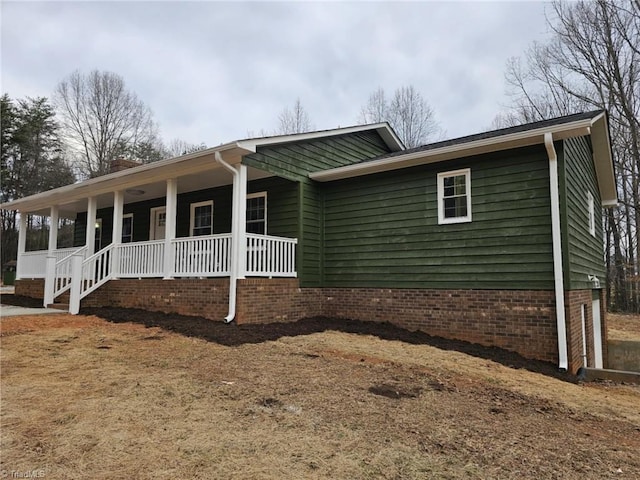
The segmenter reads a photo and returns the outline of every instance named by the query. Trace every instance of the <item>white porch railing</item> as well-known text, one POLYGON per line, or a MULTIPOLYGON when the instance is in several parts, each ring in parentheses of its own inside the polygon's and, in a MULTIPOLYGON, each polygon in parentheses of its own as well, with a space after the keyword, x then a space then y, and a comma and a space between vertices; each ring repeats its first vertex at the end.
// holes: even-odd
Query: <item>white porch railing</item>
MULTIPOLYGON (((70 289, 72 276, 72 260, 74 255, 81 255, 83 259, 86 255, 87 251, 86 245, 77 249, 65 249, 66 256, 62 258, 57 258, 61 255, 55 254, 56 260, 53 274, 52 285, 53 290, 51 298, 48 298, 45 294, 45 303, 53 303, 53 300, 60 295, 70 289), (72 250, 69 254, 68 250, 72 250)), ((51 280, 47 279, 45 286, 47 289, 47 283, 51 280)))
MULTIPOLYGON (((41 250, 37 251, 25 252, 19 257, 17 268, 17 278, 45 278, 46 274, 46 261, 48 254, 48 250, 41 250)), ((74 253, 79 248, 77 247, 69 248, 57 249, 53 252, 57 262, 74 253)))
POLYGON ((164 240, 148 241, 122 244, 118 246, 116 258, 118 262, 117 267, 114 272, 114 276, 121 278, 137 278, 160 277, 164 275, 164 240))
POLYGON ((230 272, 231 244, 231 234, 220 234, 210 236, 179 238, 172 241, 174 265, 173 274, 177 277, 202 277, 229 276, 230 272))
MULTIPOLYGON (((79 308, 80 300, 113 278, 135 278, 164 277, 165 240, 122 244, 115 247, 111 244, 85 259, 87 248, 55 250, 54 258, 47 259, 48 251, 28 252, 20 256, 18 263, 23 278, 45 278, 45 304, 51 304, 57 296, 70 289, 70 311, 76 314, 79 308), (46 277, 49 268, 51 277, 46 277)), ((171 277, 218 277, 230 275, 231 255, 231 233, 198 237, 180 238, 171 241, 172 254, 171 277)), ((246 276, 296 277, 295 263, 297 239, 251 234, 247 234, 246 276)))
POLYGON ((111 244, 97 252, 83 261, 81 271, 80 293, 79 298, 82 299, 103 284, 112 278, 112 272, 113 244, 111 244))
POLYGON ((298 239, 251 234, 247 234, 247 259, 246 276, 292 277, 296 277, 295 256, 295 250, 298 239))

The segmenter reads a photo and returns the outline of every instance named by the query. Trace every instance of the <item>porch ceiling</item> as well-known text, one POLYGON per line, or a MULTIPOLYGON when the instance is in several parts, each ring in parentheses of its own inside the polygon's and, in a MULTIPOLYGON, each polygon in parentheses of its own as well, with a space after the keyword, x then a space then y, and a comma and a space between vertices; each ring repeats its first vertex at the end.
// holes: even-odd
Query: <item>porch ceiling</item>
MULTIPOLYGON (((232 175, 214 160, 212 153, 182 164, 172 168, 157 168, 138 171, 154 164, 145 165, 94 179, 74 185, 64 187, 30 197, 28 203, 21 200, 2 205, 32 214, 48 216, 52 205, 58 205, 60 218, 75 219, 77 213, 87 211, 87 200, 89 196, 96 196, 98 209, 112 207, 114 198, 113 192, 123 190, 125 204, 135 203, 165 197, 166 193, 166 179, 177 178, 178 194, 222 186, 232 184, 232 175)), ((271 173, 248 167, 247 172, 248 181, 272 176, 271 173)), ((230 163, 239 163, 241 155, 234 156, 226 154, 222 157, 230 163)))

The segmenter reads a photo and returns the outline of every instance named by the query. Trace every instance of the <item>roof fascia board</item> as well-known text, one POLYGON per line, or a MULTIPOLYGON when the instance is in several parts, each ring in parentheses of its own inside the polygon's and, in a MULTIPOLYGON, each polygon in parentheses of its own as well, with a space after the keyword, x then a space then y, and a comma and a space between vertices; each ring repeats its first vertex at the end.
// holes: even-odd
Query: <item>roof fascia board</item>
POLYGON ((37 210, 57 204, 69 203, 81 199, 152 183, 158 181, 217 168, 219 167, 210 156, 216 152, 222 153, 240 149, 240 153, 247 153, 234 142, 203 150, 182 156, 151 163, 90 179, 82 182, 61 187, 55 189, 1 204, 0 208, 10 210, 18 210, 27 212, 37 210))
POLYGON ((322 182, 336 180, 374 173, 378 173, 391 170, 452 159, 544 143, 544 133, 552 133, 555 141, 575 136, 589 135, 592 119, 586 119, 565 124, 521 132, 442 147, 431 150, 420 151, 361 163, 313 173, 309 175, 311 179, 322 182))
POLYGON ((593 119, 592 138, 592 143, 594 163, 601 199, 601 205, 604 207, 614 207, 618 205, 618 200, 613 160, 609 138, 609 133, 606 114, 602 113, 593 119))
POLYGON ((288 143, 298 141, 310 140, 345 134, 363 132, 361 131, 375 130, 379 133, 389 148, 393 151, 403 150, 404 146, 399 138, 391 128, 387 122, 381 123, 348 127, 319 131, 262 138, 241 140, 237 142, 238 146, 254 153, 256 152, 257 147, 288 143))

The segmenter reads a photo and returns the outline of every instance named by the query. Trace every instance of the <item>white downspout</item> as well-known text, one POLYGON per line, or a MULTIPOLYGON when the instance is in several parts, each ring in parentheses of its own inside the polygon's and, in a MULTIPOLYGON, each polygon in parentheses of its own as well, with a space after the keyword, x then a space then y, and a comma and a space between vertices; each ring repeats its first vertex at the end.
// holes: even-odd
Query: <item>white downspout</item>
POLYGON ((238 235, 237 216, 239 189, 239 172, 229 164, 223 160, 219 152, 215 152, 214 156, 215 160, 233 175, 232 206, 233 210, 232 215, 232 223, 231 258, 229 288, 229 299, 228 314, 224 319, 224 323, 229 323, 234 320, 236 312, 236 300, 238 272, 238 235))
POLYGON ((568 370, 568 360, 565 311, 562 257, 559 194, 558 169, 557 154, 553 142, 553 135, 545 132, 544 141, 549 160, 550 189, 552 231, 552 239, 554 271, 557 329, 559 362, 559 369, 564 371, 568 370))

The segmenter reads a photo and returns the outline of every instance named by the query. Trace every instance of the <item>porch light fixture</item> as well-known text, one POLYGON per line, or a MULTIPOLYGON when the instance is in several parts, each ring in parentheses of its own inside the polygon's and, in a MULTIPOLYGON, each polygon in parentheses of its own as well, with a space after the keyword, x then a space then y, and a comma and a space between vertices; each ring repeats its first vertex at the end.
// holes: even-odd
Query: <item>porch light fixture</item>
POLYGON ((138 189, 127 189, 126 188, 125 193, 132 195, 137 196, 143 195, 145 192, 144 190, 138 189))

